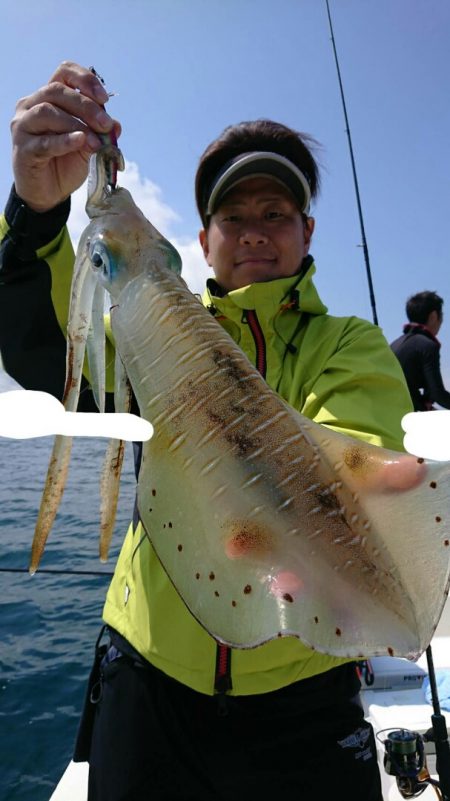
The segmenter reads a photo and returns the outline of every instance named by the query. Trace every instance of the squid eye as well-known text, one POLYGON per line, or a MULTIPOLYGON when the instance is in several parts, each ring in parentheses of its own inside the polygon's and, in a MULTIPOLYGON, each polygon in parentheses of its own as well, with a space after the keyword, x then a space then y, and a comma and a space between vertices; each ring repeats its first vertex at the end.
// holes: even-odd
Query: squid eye
POLYGON ((103 259, 99 253, 94 253, 92 257, 92 262, 94 266, 99 268, 101 267, 103 263, 103 259))
POLYGON ((90 257, 92 264, 97 270, 101 270, 104 276, 108 277, 112 277, 113 267, 108 250, 102 242, 96 241, 90 246, 90 257))

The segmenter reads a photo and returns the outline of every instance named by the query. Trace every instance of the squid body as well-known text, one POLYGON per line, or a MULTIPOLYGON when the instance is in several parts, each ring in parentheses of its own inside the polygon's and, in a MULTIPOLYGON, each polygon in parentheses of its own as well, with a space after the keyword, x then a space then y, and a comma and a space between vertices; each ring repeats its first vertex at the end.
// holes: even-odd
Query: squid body
MULTIPOLYGON (((384 654, 416 658, 428 645, 441 615, 449 587, 450 539, 450 463, 433 462, 370 445, 343 435, 303 417, 272 391, 245 355, 182 281, 179 254, 142 215, 126 188, 108 188, 102 153, 93 156, 87 210, 91 220, 80 241, 75 266, 68 330, 67 382, 64 402, 67 410, 76 410, 86 343, 95 393, 102 411, 104 390, 103 288, 112 298, 111 323, 116 345, 116 411, 128 411, 130 383, 142 415, 154 425, 154 437, 145 443, 137 493, 140 520, 164 568, 191 613, 219 641, 238 648, 254 647, 273 638, 292 634, 317 651, 356 658, 384 654)), ((62 492, 71 446, 65 437, 57 437, 36 531, 31 570, 35 571, 62 492)), ((122 443, 112 443, 103 480, 102 554, 105 558, 114 518, 122 443)))

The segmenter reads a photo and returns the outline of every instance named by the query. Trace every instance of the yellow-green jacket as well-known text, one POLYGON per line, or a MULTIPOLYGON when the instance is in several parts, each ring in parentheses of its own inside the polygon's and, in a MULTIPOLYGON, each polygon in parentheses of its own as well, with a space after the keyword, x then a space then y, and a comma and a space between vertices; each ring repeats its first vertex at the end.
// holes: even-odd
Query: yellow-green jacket
MULTIPOLYGON (((312 280, 315 268, 310 258, 304 265, 304 275, 248 286, 222 297, 213 281, 209 283, 203 301, 252 361, 263 369, 268 384, 303 414, 315 421, 369 442, 398 450, 402 449, 401 417, 412 408, 401 369, 378 327, 355 317, 340 318, 329 316, 317 293, 312 280)), ((202 693, 213 694, 216 662, 216 643, 191 615, 163 570, 148 539, 142 540, 141 523, 129 527, 104 606, 104 620, 124 637, 144 657, 167 674, 202 693)), ((271 691, 291 683, 323 672, 346 661, 335 657, 317 654, 292 637, 275 640, 252 650, 234 650, 231 664, 232 694, 251 694, 271 691)), ((65 232, 35 254, 35 268, 50 276, 46 290, 40 286, 41 306, 51 294, 54 324, 60 338, 65 329, 73 255, 65 232)), ((32 258, 22 276, 9 264, 9 279, 0 288, 0 313, 18 293, 17 284, 26 284, 26 273, 33 275, 32 258), (8 294, 8 286, 16 289, 8 294)), ((13 365, 18 333, 13 337, 10 331, 14 318, 10 315, 9 330, 0 323, 0 346, 6 369, 15 377, 13 365)), ((8 226, 0 220, 0 231, 7 235, 8 226)), ((41 369, 48 373, 48 364, 41 369)))
MULTIPOLYGON (((213 295, 215 283, 211 281, 203 301, 254 363, 258 363, 257 344, 264 349, 265 377, 269 384, 297 409, 312 419, 370 442, 397 449, 402 449, 401 416, 412 409, 401 371, 380 330, 369 323, 354 317, 340 318, 328 316, 311 280, 316 268, 311 262, 305 276, 255 284, 229 293, 224 297, 213 295), (249 320, 249 312, 254 312, 265 341, 255 340, 249 320)), ((148 539, 136 548, 141 539, 140 524, 136 532, 130 526, 106 600, 103 619, 117 630, 145 657, 164 672, 201 692, 213 693, 216 652, 216 644, 191 615, 163 571, 148 539)), ((244 694, 268 692, 290 683, 322 672, 342 663, 342 659, 313 652, 296 639, 290 637, 270 642, 253 650, 234 650, 231 663, 232 694, 244 694)))

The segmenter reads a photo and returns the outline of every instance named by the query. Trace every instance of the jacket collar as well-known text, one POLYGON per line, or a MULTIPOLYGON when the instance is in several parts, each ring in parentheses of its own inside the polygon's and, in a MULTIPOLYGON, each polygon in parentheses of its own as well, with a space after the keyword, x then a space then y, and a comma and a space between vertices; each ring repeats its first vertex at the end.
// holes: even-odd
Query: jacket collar
POLYGON ((406 334, 412 334, 419 333, 423 334, 434 341, 440 348, 441 344, 437 338, 426 325, 412 322, 408 322, 410 323, 405 324, 402 331, 406 334))
POLYGON ((307 257, 304 261, 301 272, 292 276, 271 281, 255 283, 232 291, 224 295, 214 279, 209 279, 202 299, 205 306, 213 312, 218 311, 228 316, 233 308, 252 310, 263 307, 267 313, 276 313, 284 306, 317 315, 327 313, 327 308, 321 301, 312 279, 316 271, 315 265, 312 257, 307 257))

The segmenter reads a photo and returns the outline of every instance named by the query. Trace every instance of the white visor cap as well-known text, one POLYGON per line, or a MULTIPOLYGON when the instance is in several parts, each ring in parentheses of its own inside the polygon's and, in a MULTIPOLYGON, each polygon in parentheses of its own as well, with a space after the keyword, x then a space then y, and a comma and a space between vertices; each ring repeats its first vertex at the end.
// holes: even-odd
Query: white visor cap
POLYGON ((243 180, 250 177, 269 177, 273 178, 287 187, 296 200, 302 213, 308 214, 311 196, 310 186, 304 174, 293 162, 281 155, 273 152, 258 151, 241 154, 226 164, 213 183, 206 210, 206 215, 210 216, 215 212, 227 192, 243 180))

